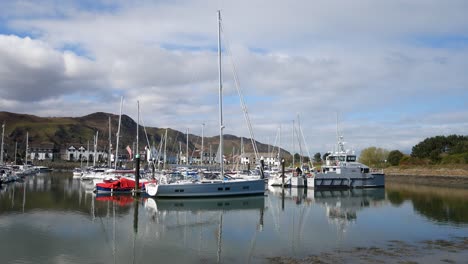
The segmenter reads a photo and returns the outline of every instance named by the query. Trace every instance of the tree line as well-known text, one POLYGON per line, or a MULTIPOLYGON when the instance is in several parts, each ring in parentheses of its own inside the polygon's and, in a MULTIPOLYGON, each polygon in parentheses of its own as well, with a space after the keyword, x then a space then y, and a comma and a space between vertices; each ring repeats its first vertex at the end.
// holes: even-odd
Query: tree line
MULTIPOLYGON (((456 135, 450 135, 448 136, 438 136, 427 138, 412 147, 411 154, 407 155, 399 150, 391 150, 391 151, 373 146, 362 150, 358 161, 371 167, 381 168, 390 166, 409 165, 425 165, 448 164, 468 164, 468 136, 456 135)), ((319 164, 326 159, 327 153, 322 156, 320 153, 316 153, 313 158, 315 163, 319 164)))

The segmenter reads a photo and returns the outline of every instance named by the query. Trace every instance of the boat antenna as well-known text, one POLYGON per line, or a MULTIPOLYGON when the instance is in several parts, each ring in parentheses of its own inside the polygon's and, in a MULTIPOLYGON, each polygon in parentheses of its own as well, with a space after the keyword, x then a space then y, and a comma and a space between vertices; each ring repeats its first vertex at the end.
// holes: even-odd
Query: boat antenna
POLYGON ((345 152, 344 148, 343 137, 344 136, 340 135, 339 130, 338 113, 337 111, 336 116, 336 127, 337 145, 337 152, 345 152))

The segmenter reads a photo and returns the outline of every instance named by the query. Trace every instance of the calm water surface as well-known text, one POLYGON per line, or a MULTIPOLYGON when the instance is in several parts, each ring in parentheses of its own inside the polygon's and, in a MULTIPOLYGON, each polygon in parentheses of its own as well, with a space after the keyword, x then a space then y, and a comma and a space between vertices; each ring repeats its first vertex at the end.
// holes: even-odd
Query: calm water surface
MULTIPOLYGON (((366 258, 351 259, 356 250, 374 248, 388 249, 393 242, 411 246, 423 251, 417 258, 439 262, 467 260, 468 222, 468 190, 390 184, 384 189, 375 189, 344 191, 285 190, 284 197, 281 189, 270 189, 264 197, 212 199, 158 200, 143 197, 135 200, 130 196, 98 196, 87 190, 86 186, 78 180, 72 178, 71 173, 51 173, 28 178, 22 183, 3 185, 0 191, 0 263, 157 263, 262 263, 287 261, 276 257, 296 258, 302 259, 312 255, 333 259, 332 255, 349 254, 351 262, 365 262, 366 258), (434 243, 438 241, 448 242, 461 240, 466 243, 442 252, 434 243)), ((397 262, 401 260, 401 254, 396 259, 383 253, 383 262, 397 262)))

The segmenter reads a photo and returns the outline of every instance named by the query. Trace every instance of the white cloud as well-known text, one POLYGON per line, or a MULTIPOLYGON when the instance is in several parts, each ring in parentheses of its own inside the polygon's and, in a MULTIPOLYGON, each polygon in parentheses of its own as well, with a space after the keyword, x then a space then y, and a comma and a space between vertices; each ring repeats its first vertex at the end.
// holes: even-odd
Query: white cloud
MULTIPOLYGON (((349 142, 360 148, 370 145, 407 149, 426 137, 441 133, 466 133, 467 123, 463 116, 467 107, 458 111, 434 104, 432 110, 425 104, 455 98, 467 100, 468 77, 464 72, 468 65, 466 1, 390 1, 384 2, 302 1, 288 2, 274 1, 197 2, 191 1, 142 1, 138 4, 127 2, 95 2, 96 8, 90 10, 74 1, 60 6, 46 0, 41 7, 33 1, 18 1, 0 5, 6 12, 1 16, 8 21, 7 27, 20 32, 31 32, 32 37, 0 36, 0 105, 2 109, 48 115, 81 115, 96 111, 118 112, 119 95, 125 95, 127 113, 136 118, 136 100, 140 101, 145 113, 150 114, 145 120, 146 125, 201 131, 201 123, 207 123, 205 134, 217 134, 216 8, 223 9, 223 24, 229 40, 256 133, 259 138, 273 138, 279 125, 287 128, 298 112, 302 114, 303 126, 311 151, 327 151, 335 140, 335 112, 343 116, 342 126, 349 142)), ((228 58, 224 58, 226 107, 226 133, 248 136, 237 99, 230 98, 235 94, 228 58)), ((290 149, 292 140, 285 131, 283 143, 290 149)))

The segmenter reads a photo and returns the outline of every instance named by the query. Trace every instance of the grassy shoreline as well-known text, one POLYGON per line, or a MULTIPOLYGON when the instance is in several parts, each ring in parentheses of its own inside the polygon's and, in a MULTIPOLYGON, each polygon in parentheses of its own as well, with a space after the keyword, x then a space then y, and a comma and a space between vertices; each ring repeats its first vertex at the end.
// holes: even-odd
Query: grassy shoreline
POLYGON ((425 166, 408 166, 390 167, 384 170, 386 177, 386 182, 407 183, 421 185, 443 186, 450 187, 468 188, 468 165, 447 165, 443 166, 439 165, 427 165, 425 166))
POLYGON ((396 175, 425 176, 451 177, 468 177, 468 165, 462 164, 458 164, 454 165, 435 165, 413 166, 397 166, 391 167, 384 169, 385 174, 391 176, 396 175))

